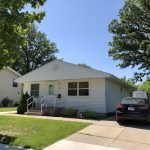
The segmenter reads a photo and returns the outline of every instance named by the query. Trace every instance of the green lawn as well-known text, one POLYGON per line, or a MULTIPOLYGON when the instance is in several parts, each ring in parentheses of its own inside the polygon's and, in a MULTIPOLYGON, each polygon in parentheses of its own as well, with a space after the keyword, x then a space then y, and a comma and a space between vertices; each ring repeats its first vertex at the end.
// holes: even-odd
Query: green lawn
POLYGON ((17 107, 7 107, 5 108, 0 108, 0 112, 15 111, 17 110, 17 107))
POLYGON ((76 132, 89 125, 89 124, 73 122, 59 121, 44 119, 36 119, 19 117, 5 116, 0 116, 0 142, 2 143, 6 143, 6 144, 19 146, 31 148, 38 150, 40 150, 45 147, 53 143, 70 135, 76 132))

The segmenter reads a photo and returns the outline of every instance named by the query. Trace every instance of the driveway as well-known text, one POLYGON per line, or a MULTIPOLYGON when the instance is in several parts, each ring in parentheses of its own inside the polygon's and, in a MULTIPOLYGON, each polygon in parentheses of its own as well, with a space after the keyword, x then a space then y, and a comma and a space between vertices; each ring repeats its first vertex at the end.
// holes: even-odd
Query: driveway
POLYGON ((96 122, 88 127, 78 132, 63 140, 59 141, 52 145, 44 149, 45 150, 96 150, 145 150, 150 150, 150 125, 149 123, 137 122, 127 122, 121 125, 116 122, 113 118, 96 122))

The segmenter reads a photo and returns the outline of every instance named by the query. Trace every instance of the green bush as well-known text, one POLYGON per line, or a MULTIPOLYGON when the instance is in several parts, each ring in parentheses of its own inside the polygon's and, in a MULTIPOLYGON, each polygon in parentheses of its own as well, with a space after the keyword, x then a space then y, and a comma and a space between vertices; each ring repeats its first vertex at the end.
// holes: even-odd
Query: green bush
POLYGON ((5 98, 1 101, 2 105, 2 107, 7 107, 11 105, 12 103, 12 101, 8 98, 7 97, 5 98))
POLYGON ((65 117, 72 118, 76 118, 77 117, 78 109, 70 108, 68 108, 64 110, 63 115, 65 117))
POLYGON ((25 114, 23 113, 27 112, 27 99, 30 97, 28 93, 26 92, 27 93, 23 94, 22 95, 19 106, 18 106, 17 110, 17 114, 25 114))
POLYGON ((19 102, 15 102, 13 105, 14 107, 18 107, 19 106, 19 102))
POLYGON ((96 112, 88 110, 82 113, 83 117, 83 118, 88 119, 96 119, 96 112))
POLYGON ((24 114, 27 110, 26 105, 20 104, 17 108, 17 114, 24 114))

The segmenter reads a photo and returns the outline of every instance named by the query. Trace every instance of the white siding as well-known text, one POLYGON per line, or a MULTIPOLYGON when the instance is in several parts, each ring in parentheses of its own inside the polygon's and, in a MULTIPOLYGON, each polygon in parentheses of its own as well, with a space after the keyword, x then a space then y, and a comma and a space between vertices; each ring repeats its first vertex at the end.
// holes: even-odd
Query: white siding
POLYGON ((128 89, 120 84, 111 80, 107 79, 105 80, 106 92, 106 107, 107 113, 110 112, 114 112, 115 108, 116 105, 120 103, 123 97, 131 96, 130 95, 130 93, 128 89))
MULTIPOLYGON (((103 79, 95 79, 73 80, 69 80, 51 81, 39 82, 40 86, 40 90, 39 95, 42 96, 48 96, 48 85, 50 84, 54 84, 54 90, 55 94, 61 94, 62 98, 61 96, 62 105, 69 108, 72 107, 77 108, 82 111, 88 110, 92 110, 101 113, 106 113, 105 94, 105 79, 101 78, 103 79), (89 96, 68 96, 68 82, 81 82, 88 81, 89 83, 89 96)), ((27 91, 30 95, 30 88, 32 83, 39 83, 37 82, 29 82, 24 84, 24 93, 27 91)))
POLYGON ((15 102, 15 101, 19 101, 21 97, 21 84, 18 84, 18 87, 14 87, 12 86, 13 82, 13 79, 17 79, 18 77, 18 75, 17 75, 9 70, 10 69, 3 69, 5 70, 1 70, 0 73, 0 102, 3 98, 7 98, 6 97, 15 102))

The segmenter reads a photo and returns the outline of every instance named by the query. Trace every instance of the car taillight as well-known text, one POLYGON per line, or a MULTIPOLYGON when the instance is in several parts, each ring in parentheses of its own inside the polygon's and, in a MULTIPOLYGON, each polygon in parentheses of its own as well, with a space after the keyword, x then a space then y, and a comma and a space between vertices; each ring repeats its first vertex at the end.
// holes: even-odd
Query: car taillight
POLYGON ((118 104, 116 107, 117 109, 124 108, 126 107, 122 104, 118 104))
POLYGON ((150 109, 149 108, 149 106, 147 105, 141 105, 137 108, 141 109, 146 110, 150 109))

